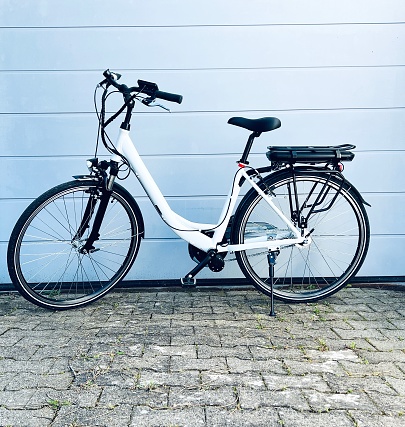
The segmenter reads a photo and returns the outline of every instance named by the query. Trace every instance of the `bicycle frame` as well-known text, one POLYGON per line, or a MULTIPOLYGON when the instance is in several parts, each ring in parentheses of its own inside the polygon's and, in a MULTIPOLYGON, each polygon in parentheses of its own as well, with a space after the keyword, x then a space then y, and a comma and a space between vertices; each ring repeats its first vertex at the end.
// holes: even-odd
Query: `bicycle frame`
MULTIPOLYGON (((120 128, 116 148, 128 161, 132 170, 135 174, 155 208, 165 223, 169 225, 178 236, 192 245, 206 252, 213 249, 219 252, 238 251, 261 248, 274 252, 282 247, 298 244, 302 244, 309 239, 301 235, 301 230, 297 229, 294 225, 274 204, 271 195, 265 193, 254 181, 254 177, 247 173, 243 164, 239 165, 239 169, 235 175, 233 183, 226 200, 217 224, 208 224, 191 222, 174 212, 170 207, 144 163, 130 138, 129 131, 120 128), (268 204, 273 211, 279 216, 293 233, 296 237, 292 239, 268 240, 264 237, 247 239, 243 244, 221 244, 231 216, 237 202, 241 187, 239 183, 243 177, 268 204), (212 238, 202 231, 214 231, 212 238)), ((120 163, 121 159, 117 154, 110 159, 120 163)))

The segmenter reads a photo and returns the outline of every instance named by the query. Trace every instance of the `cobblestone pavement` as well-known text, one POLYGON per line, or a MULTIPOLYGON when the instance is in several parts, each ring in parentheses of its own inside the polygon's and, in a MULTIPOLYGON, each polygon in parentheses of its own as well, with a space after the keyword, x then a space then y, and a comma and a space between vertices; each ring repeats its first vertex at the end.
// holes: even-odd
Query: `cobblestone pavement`
POLYGON ((66 312, 47 311, 30 304, 16 294, 0 294, 0 426, 134 426, 138 427, 213 426, 277 426, 392 427, 405 426, 405 293, 400 291, 358 288, 349 288, 320 303, 293 305, 276 303, 277 318, 269 318, 269 299, 253 290, 195 290, 116 292, 85 308, 66 312))

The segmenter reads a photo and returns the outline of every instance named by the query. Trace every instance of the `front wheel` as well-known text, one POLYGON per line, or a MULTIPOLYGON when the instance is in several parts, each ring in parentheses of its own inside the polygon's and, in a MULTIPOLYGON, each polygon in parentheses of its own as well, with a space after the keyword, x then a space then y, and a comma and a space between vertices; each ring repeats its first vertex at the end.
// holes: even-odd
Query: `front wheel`
POLYGON ((7 252, 9 274, 17 290, 28 300, 42 307, 59 310, 79 307, 95 301, 112 289, 114 285, 124 277, 131 267, 136 257, 144 230, 142 218, 138 205, 130 195, 122 186, 115 183, 100 230, 99 239, 95 241, 93 249, 84 254, 81 250, 91 230, 101 195, 101 190, 97 181, 71 181, 53 188, 32 202, 17 222, 12 232, 7 252), (83 221, 84 211, 92 218, 83 221), (86 231, 77 233, 84 222, 86 231))
MULTIPOLYGON (((370 232, 367 214, 358 194, 348 183, 333 175, 324 173, 295 171, 295 183, 291 172, 280 173, 266 177, 264 181, 274 196, 272 200, 275 204, 293 223, 297 223, 298 218, 308 217, 306 231, 310 236, 307 244, 282 247, 276 259, 273 280, 274 297, 287 302, 312 302, 331 295, 346 285, 350 278, 357 273, 365 258, 368 249, 370 232)), ((246 242, 249 238, 288 239, 293 237, 292 233, 261 196, 252 189, 244 198, 236 213, 232 233, 232 241, 237 244, 246 242)), ((268 251, 261 249, 236 252, 237 262, 245 276, 263 293, 270 295, 270 287, 268 251)))

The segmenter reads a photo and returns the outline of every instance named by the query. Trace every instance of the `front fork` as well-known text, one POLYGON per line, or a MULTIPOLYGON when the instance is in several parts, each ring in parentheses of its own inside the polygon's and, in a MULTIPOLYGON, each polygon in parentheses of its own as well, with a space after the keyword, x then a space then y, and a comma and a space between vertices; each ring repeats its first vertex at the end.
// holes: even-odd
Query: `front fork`
MULTIPOLYGON (((100 235, 99 232, 112 192, 115 179, 118 173, 118 163, 114 161, 110 161, 110 172, 109 176, 105 171, 101 174, 102 180, 100 185, 101 195, 100 201, 91 230, 85 244, 79 248, 79 253, 86 254, 95 251, 94 242, 99 239, 100 235)), ((98 198, 98 194, 90 194, 81 223, 75 235, 72 240, 72 242, 80 240, 87 228, 89 228, 89 224, 95 210, 98 198)))

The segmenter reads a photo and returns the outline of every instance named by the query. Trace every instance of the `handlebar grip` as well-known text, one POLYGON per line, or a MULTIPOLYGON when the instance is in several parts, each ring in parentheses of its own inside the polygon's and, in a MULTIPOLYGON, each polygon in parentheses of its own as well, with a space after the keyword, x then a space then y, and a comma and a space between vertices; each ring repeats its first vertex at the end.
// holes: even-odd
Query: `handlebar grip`
POLYGON ((183 99, 182 95, 175 94, 161 91, 157 90, 155 93, 156 98, 162 99, 170 102, 174 102, 176 103, 181 104, 183 99))
POLYGON ((108 69, 106 70, 105 70, 103 74, 107 79, 118 80, 121 78, 121 74, 113 72, 112 72, 108 69))

